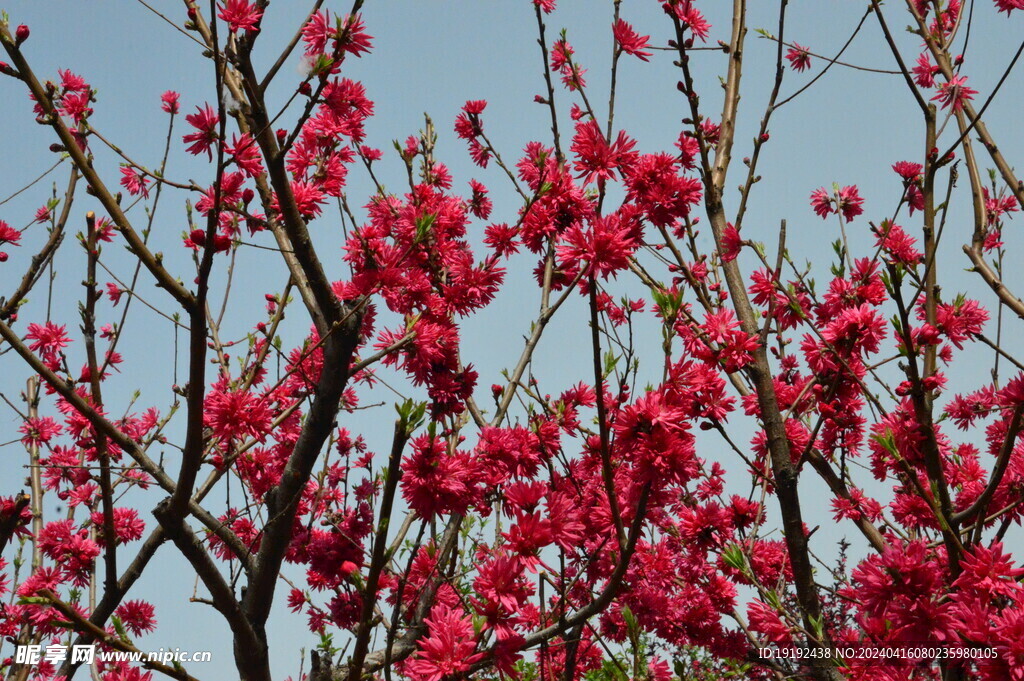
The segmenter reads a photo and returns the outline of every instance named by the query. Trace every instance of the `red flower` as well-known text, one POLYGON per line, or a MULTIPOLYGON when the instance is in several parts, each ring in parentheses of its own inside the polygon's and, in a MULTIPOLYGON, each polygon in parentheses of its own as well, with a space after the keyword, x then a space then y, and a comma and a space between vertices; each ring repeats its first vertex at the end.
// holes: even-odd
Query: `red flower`
MULTIPOLYGON (((307 24, 302 29, 303 40, 306 45, 306 56, 312 56, 326 53, 328 40, 334 41, 332 47, 334 51, 342 50, 358 57, 361 53, 370 51, 372 37, 365 33, 363 24, 358 15, 343 18, 335 17, 333 23, 329 12, 325 11, 314 13, 307 24)), ((336 70, 332 66, 332 73, 336 70)))
POLYGON ((0 221, 0 245, 5 244, 18 245, 22 235, 20 231, 12 227, 7 223, 1 220, 0 221))
POLYGON ((679 20, 684 30, 689 29, 694 35, 703 41, 707 39, 711 26, 706 20, 698 9, 693 6, 692 0, 665 0, 662 4, 666 12, 679 20))
POLYGON ((1004 11, 1009 15, 1012 10, 1024 10, 1024 0, 994 0, 996 6, 1000 12, 1004 11))
POLYGON ((919 182, 922 178, 923 167, 922 164, 906 161, 899 161, 892 166, 893 170, 902 177, 905 182, 919 182))
POLYGON ((173 115, 179 113, 179 102, 180 94, 174 91, 168 90, 161 95, 162 108, 165 112, 173 115))
POLYGON ((487 196, 488 189, 481 183, 475 180, 470 180, 470 184, 472 191, 472 197, 469 203, 469 210, 475 216, 483 220, 488 218, 493 208, 493 204, 487 196))
POLYGON ((212 146, 218 139, 217 126, 219 122, 219 117, 207 103, 203 108, 197 107, 197 113, 186 116, 186 121, 195 128, 196 132, 183 136, 183 142, 192 144, 186 150, 195 156, 205 151, 212 162, 212 146))
POLYGON ((131 195, 135 196, 141 194, 148 199, 148 178, 142 173, 129 166, 122 166, 120 170, 122 175, 120 183, 131 195))
POLYGON ((615 141, 609 145, 595 120, 577 123, 576 132, 571 150, 578 157, 573 167, 581 173, 578 177, 586 183, 616 178, 615 172, 616 168, 627 167, 638 157, 634 150, 635 141, 629 138, 624 132, 620 131, 615 141))
POLYGON ((478 481, 477 469, 466 452, 447 453, 445 443, 439 439, 421 436, 411 442, 413 453, 402 462, 402 494, 409 505, 422 519, 429 519, 440 513, 464 513, 478 495, 474 487, 478 481))
POLYGON ((987 188, 983 187, 982 189, 985 201, 988 225, 993 226, 1000 223, 1004 214, 1018 211, 1018 204, 1016 198, 1011 195, 999 197, 991 197, 987 188))
POLYGON ((58 72, 61 78, 61 87, 66 92, 72 92, 89 91, 89 86, 82 77, 68 70, 59 69, 58 72))
POLYGON ((82 92, 69 92, 64 95, 57 106, 60 113, 73 119, 76 124, 80 123, 87 118, 93 113, 93 109, 89 106, 91 95, 87 90, 82 92))
POLYGON ((453 608, 440 604, 432 608, 430 616, 424 620, 429 629, 429 635, 419 643, 419 649, 405 666, 405 674, 414 681, 439 681, 444 678, 453 678, 470 669, 473 664, 485 656, 481 653, 474 653, 477 643, 472 618, 453 608))
MULTIPOLYGON (((963 349, 963 343, 981 332, 990 315, 976 300, 960 298, 953 303, 947 303, 939 304, 936 311, 936 327, 959 349, 963 349)), ((923 314, 923 309, 918 311, 921 319, 923 314)))
POLYGON ((806 48, 795 42, 794 41, 793 46, 786 54, 786 58, 794 69, 801 72, 809 68, 811 64, 811 58, 806 48))
POLYGON ((249 177, 255 177, 263 173, 262 159, 259 147, 249 133, 245 133, 240 137, 233 134, 231 146, 226 147, 225 151, 234 158, 236 165, 249 177))
POLYGON ((39 353, 44 360, 52 359, 65 347, 69 344, 70 340, 66 332, 66 326, 60 326, 48 321, 43 326, 33 323, 28 325, 26 339, 30 340, 29 347, 32 351, 39 353))
POLYGON ((62 430, 61 426, 50 417, 43 417, 39 418, 29 418, 19 427, 19 431, 23 434, 21 441, 26 447, 44 445, 60 434, 62 430))
POLYGON ((863 213, 863 200, 859 195, 858 189, 856 185, 853 186, 846 186, 841 189, 838 194, 838 208, 847 222, 850 222, 856 217, 863 213))
POLYGON ((928 88, 934 87, 935 83, 934 76, 941 71, 940 67, 932 65, 927 53, 921 53, 917 60, 917 64, 912 70, 915 82, 921 87, 928 88))
POLYGON ((131 600, 123 603, 116 609, 115 613, 127 629, 137 636, 154 630, 156 626, 155 609, 152 604, 139 600, 131 600))
POLYGON ((226 0, 217 16, 229 24, 229 29, 233 32, 240 30, 257 31, 262 17, 262 10, 245 0, 226 0))
POLYGON ((784 646, 792 645, 793 640, 790 627, 783 622, 778 613, 767 605, 758 600, 753 600, 748 604, 747 611, 750 629, 755 632, 762 635, 769 642, 784 646))
POLYGON ((876 245, 891 257, 892 262, 910 266, 917 264, 922 261, 923 255, 916 247, 916 240, 911 237, 898 225, 891 224, 888 220, 884 220, 876 233, 877 238, 876 245))
POLYGON ((636 57, 646 62, 653 53, 642 51, 649 46, 649 35, 641 36, 635 32, 631 25, 620 19, 613 25, 613 36, 619 48, 622 52, 636 57))
POLYGON ((743 244, 742 240, 737 229, 732 224, 728 224, 722 234, 720 255, 723 263, 727 263, 736 259, 743 244))
POLYGON ((303 41, 306 43, 306 55, 312 55, 321 54, 325 52, 328 39, 333 35, 330 23, 330 14, 326 11, 314 13, 302 30, 303 41))
POLYGON ((832 205, 832 199, 825 188, 821 187, 812 192, 810 201, 813 209, 816 214, 825 219, 831 214, 835 212, 832 205))
MULTIPOLYGON (((123 543, 140 539, 145 529, 145 524, 135 509, 127 508, 114 508, 113 513, 113 531, 116 539, 115 544, 119 545, 123 543)), ((91 522, 97 529, 97 540, 100 545, 106 546, 106 539, 103 535, 105 524, 103 512, 97 509, 91 516, 91 522)))
MULTIPOLYGON (((324 193, 314 184, 310 182, 300 181, 294 181, 291 186, 295 202, 299 212, 305 220, 310 220, 320 215, 325 198, 324 193)), ((272 204, 273 209, 280 211, 280 207, 276 195, 272 204)))
POLYGON ((966 76, 954 76, 953 78, 939 86, 939 92, 931 99, 934 101, 941 101, 943 109, 950 107, 952 105, 954 111, 958 111, 962 109, 964 101, 972 100, 977 91, 965 85, 967 78, 966 76))
POLYGON ((214 435, 223 441, 236 440, 247 436, 262 441, 266 438, 273 416, 267 399, 242 390, 228 391, 222 386, 218 386, 211 390, 206 399, 204 421, 212 430, 214 435))
POLYGON ((624 220, 616 213, 608 216, 595 218, 587 231, 580 225, 575 226, 565 233, 565 244, 558 246, 558 255, 569 266, 579 261, 586 261, 588 273, 597 277, 606 278, 628 267, 630 257, 636 249, 635 230, 628 220, 624 220))

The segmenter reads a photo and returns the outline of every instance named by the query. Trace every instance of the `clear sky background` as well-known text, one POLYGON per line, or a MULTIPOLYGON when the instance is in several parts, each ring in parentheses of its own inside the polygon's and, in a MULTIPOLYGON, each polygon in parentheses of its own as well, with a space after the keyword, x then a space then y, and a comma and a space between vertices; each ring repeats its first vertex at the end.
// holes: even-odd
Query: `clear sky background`
MULTIPOLYGON (((467 99, 487 99, 484 128, 509 164, 529 140, 550 141, 548 110, 532 101, 545 88, 532 5, 528 0, 368 0, 362 14, 375 45, 372 54, 347 61, 342 75, 363 81, 377 113, 367 124, 367 143, 386 151, 381 173, 386 186, 401 191, 405 173, 390 144, 420 131, 426 111, 440 132, 436 156, 450 167, 458 190, 474 177, 488 185, 496 207, 490 221, 514 223, 519 203, 499 168, 475 168, 452 131, 453 118, 467 99)), ((744 231, 745 238, 765 241, 773 252, 779 220, 788 219, 790 248, 796 259, 815 262, 820 291, 826 281, 838 224, 814 216, 807 199, 818 186, 858 184, 867 212, 848 229, 853 254, 864 254, 873 242, 866 222, 890 216, 902 190, 890 164, 900 160, 919 160, 924 143, 920 115, 901 77, 835 67, 811 89, 775 113, 744 231)), ((212 71, 195 45, 138 2, 119 0, 105 2, 1 0, 14 25, 26 23, 33 32, 24 49, 39 77, 57 79, 57 68, 71 68, 99 90, 92 123, 138 162, 157 167, 167 126, 158 98, 168 88, 180 92, 183 115, 215 97, 212 71)), ((213 649, 215 662, 189 670, 200 678, 229 678, 235 673, 226 625, 207 605, 187 603, 196 583, 190 567, 166 545, 129 597, 149 599, 157 605, 158 631, 138 641, 141 648, 213 649)), ((669 52, 656 52, 649 64, 624 56, 620 66, 616 121, 646 153, 670 149, 689 110, 674 86, 680 77, 669 52)), ((480 371, 481 396, 517 358, 538 301, 532 278, 533 255, 513 258, 507 282, 494 305, 462 325, 467 357, 480 371)), ((137 406, 168 407, 174 346, 171 325, 139 306, 130 317, 121 372, 104 391, 113 414, 126 409, 134 389, 143 390, 137 406)), ((23 85, 0 77, 0 201, 38 176, 54 163, 52 130, 35 124, 23 85)), ((564 26, 587 73, 591 100, 601 117, 606 113, 612 8, 610 0, 563 0, 547 20, 549 44, 564 26)), ((545 392, 555 393, 589 375, 584 306, 573 301, 548 329, 534 365, 545 392)), ((1024 17, 996 15, 991 1, 979 1, 965 70, 983 102, 1015 51, 1024 17)), ((859 22, 867 3, 836 0, 791 0, 786 35, 820 54, 834 54, 859 22)), ((243 249, 225 325, 235 339, 262 318, 263 294, 281 290, 287 276, 274 253, 243 249)), ((752 32, 748 35, 740 128, 729 186, 737 185, 774 77, 775 45, 752 32)), ((969 264, 959 247, 970 239, 969 193, 965 177, 957 190, 940 258, 945 296, 966 289, 991 305, 992 298, 964 268, 969 264)), ((287 612, 283 588, 269 628, 275 678, 297 674, 300 648, 316 645, 302 617, 287 612)), ((1023 97, 1021 70, 1011 75, 985 119, 1008 159, 1024 158, 1019 128, 1023 97)), ((57 261, 52 316, 76 332, 85 258, 70 238, 57 261)), ((172 270, 191 280, 189 256, 180 243, 185 224, 182 194, 167 193, 155 221, 152 239, 172 270)), ((266 15, 256 53, 260 70, 272 63, 307 11, 306 2, 277 0, 266 15)), ((882 69, 895 68, 876 21, 870 16, 842 61, 882 69)), ((624 0, 621 15, 656 45, 666 45, 672 29, 655 0, 624 0)), ((65 167, 0 208, 0 218, 20 228, 47 199, 52 181, 63 193, 65 167)), ((337 213, 329 211, 311 227, 331 279, 345 278, 337 213)), ((717 118, 725 55, 710 50, 693 56, 707 114, 717 118)), ((343 425, 365 435, 376 452, 388 445, 394 411, 389 405, 341 419, 343 425)), ((832 525, 822 487, 805 475, 809 524, 825 524, 816 546, 823 550, 855 528, 832 525)), ((210 183, 210 168, 183 153, 184 119, 178 116, 167 177, 210 183)), ((0 268, 0 295, 13 290, 32 250, 46 235, 36 226, 0 268)), ((0 495, 14 494, 23 487, 25 455, 18 443, 0 448, 0 495)), ((0 357, 0 391, 15 400, 30 372, 11 354, 0 357)), ((985 379, 990 354, 980 353, 949 372, 953 387, 970 387, 985 379)), ((731 2, 705 0, 699 4, 714 27, 709 45, 725 35, 731 2)), ((777 2, 752 2, 749 25, 777 32, 777 2)), ((282 103, 298 80, 299 53, 294 54, 270 94, 282 103)), ((353 168, 347 194, 353 208, 364 205, 373 190, 365 174, 353 168)), ((286 347, 299 343, 309 326, 296 305, 284 334, 286 347)), ((795 91, 823 69, 824 61, 812 58, 813 69, 802 75, 788 70, 782 96, 795 91)), ((103 259, 122 276, 130 275, 130 259, 114 244, 107 246, 103 259)), ((173 304, 143 273, 139 294, 163 310, 173 304)), ((0 409, 0 443, 16 439, 17 417, 5 406, 0 409)), ((116 160, 96 143, 97 165, 112 186, 117 180, 116 160)), ((96 207, 80 190, 69 232, 84 229, 84 211, 96 207)), ((180 23, 185 19, 181 2, 152 0, 151 6, 180 23)), ((36 322, 46 314, 41 289, 21 317, 36 322)), ((699 454, 715 461, 730 459, 724 445, 708 441, 699 454)), ((568 94, 559 88, 563 143, 569 143, 568 94)), ((901 30, 909 18, 895 1, 887 12, 893 30, 901 30)), ((655 331, 638 336, 639 346, 655 353, 661 337, 655 331)), ((749 483, 740 466, 729 465, 737 490, 745 492, 749 483)), ((1007 283, 1024 292, 1021 269, 1013 262, 1007 283)), ((901 32, 905 58, 913 62, 916 39, 901 32)), ((1021 244, 1013 224, 1005 236, 1011 252, 1021 244)), ((138 502, 144 516, 160 497, 152 494, 138 502)), ((623 281, 613 292, 639 295, 636 285, 623 281)), ((478 223, 470 238, 479 244, 485 223, 478 223)), ((102 321, 114 321, 121 313, 106 307, 102 321)), ((327 8, 344 14, 348 5, 328 1, 327 8)), ((735 210, 736 191, 727 196, 727 213, 735 210)), ((913 234, 920 228, 915 218, 902 222, 913 234)), ((656 358, 645 368, 657 372, 656 358)))

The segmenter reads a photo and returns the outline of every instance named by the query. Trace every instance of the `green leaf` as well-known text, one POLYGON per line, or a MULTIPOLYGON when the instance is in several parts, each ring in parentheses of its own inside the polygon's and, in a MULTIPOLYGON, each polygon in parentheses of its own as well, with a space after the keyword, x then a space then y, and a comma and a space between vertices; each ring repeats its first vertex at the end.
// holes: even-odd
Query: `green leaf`
POLYGON ((732 544, 725 548, 721 553, 722 560, 729 566, 742 572, 746 570, 746 561, 741 547, 737 544, 732 544))
POLYGON ((112 615, 111 620, 116 632, 123 641, 131 642, 131 639, 128 635, 121 620, 117 615, 112 615))

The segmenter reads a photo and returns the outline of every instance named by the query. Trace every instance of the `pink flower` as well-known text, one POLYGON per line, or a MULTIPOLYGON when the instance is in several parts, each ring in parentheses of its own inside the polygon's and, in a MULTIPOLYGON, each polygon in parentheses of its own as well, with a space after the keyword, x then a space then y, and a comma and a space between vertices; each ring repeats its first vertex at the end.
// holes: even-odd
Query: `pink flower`
POLYGON ((107 294, 113 305, 115 306, 119 303, 122 296, 125 292, 125 290, 120 288, 118 285, 112 282, 106 283, 107 294))
POLYGON ((262 17, 262 10, 245 0, 226 0, 217 16, 229 24, 229 29, 233 32, 240 30, 257 31, 262 17))
POLYGON ((472 197, 468 204, 471 214, 485 221, 489 216, 493 208, 493 203, 487 196, 488 190, 483 184, 475 180, 470 180, 470 186, 472 190, 472 197))
POLYGON ((208 395, 206 399, 204 421, 216 437, 223 441, 238 440, 244 437, 252 437, 262 442, 266 437, 273 417, 268 400, 246 391, 228 391, 222 386, 216 386, 208 395))
POLYGON ((893 170, 902 177, 905 182, 917 182, 921 180, 923 169, 922 164, 906 161, 899 161, 892 166, 893 170))
POLYGON ((624 132, 620 131, 615 141, 610 144, 606 141, 597 123, 592 120, 576 124, 576 131, 571 150, 577 157, 574 167, 580 173, 579 177, 586 183, 616 178, 615 169, 624 167, 628 168, 638 156, 634 149, 635 141, 629 138, 624 132))
POLYGON ((50 417, 43 417, 39 418, 28 418, 19 428, 19 432, 23 434, 21 441, 26 447, 44 445, 60 434, 62 430, 61 426, 50 417))
POLYGON ((936 327, 959 349, 963 349, 965 341, 969 340, 981 331, 989 318, 988 312, 975 300, 970 299, 958 298, 956 302, 939 304, 936 313, 936 327))
POLYGON ((207 103, 203 108, 197 107, 197 113, 186 116, 186 121, 197 131, 183 136, 183 142, 191 144, 186 151, 196 156, 205 151, 212 162, 212 146, 218 139, 217 126, 219 122, 219 117, 207 103))
POLYGON ((42 326, 34 323, 28 325, 26 339, 30 340, 29 347, 33 352, 39 353, 44 360, 55 358, 57 354, 71 342, 66 332, 66 326, 60 326, 48 321, 42 326))
MULTIPOLYGON (((113 531, 116 545, 140 539, 145 529, 145 524, 135 509, 129 508, 114 508, 113 513, 113 531)), ((97 510, 91 516, 91 522, 97 529, 97 542, 104 547, 107 543, 104 534, 105 523, 103 511, 97 510)))
POLYGON ((722 234, 720 255, 723 263, 731 262, 737 258, 743 243, 738 230, 732 224, 728 224, 722 234))
POLYGON ((93 113, 93 109, 89 106, 91 94, 87 91, 80 92, 67 92, 61 99, 57 107, 61 114, 71 118, 77 124, 88 118, 93 113))
POLYGON ((1011 195, 999 197, 991 197, 987 188, 982 188, 985 201, 987 220, 988 225, 993 226, 1001 223, 1004 214, 1018 211, 1018 205, 1015 197, 1011 195))
POLYGON ((121 604, 115 612, 126 628, 137 636, 155 629, 156 625, 155 615, 155 609, 152 604, 139 600, 130 600, 121 604))
POLYGON ((912 70, 915 82, 921 87, 928 88, 935 87, 934 75, 942 70, 937 66, 932 65, 927 53, 921 53, 917 60, 917 64, 912 70))
POLYGON ((850 222, 856 217, 863 213, 863 200, 859 195, 858 188, 855 186, 845 186, 839 191, 838 198, 838 208, 847 222, 850 222))
POLYGON ((1024 10, 1024 0, 994 0, 996 6, 1000 12, 1004 11, 1009 15, 1012 10, 1024 10))
POLYGON ((555 9, 556 4, 556 0, 533 0, 534 5, 540 8, 544 13, 549 14, 555 9))
POLYGON ((302 30, 303 40, 306 45, 306 55, 312 55, 321 54, 325 52, 328 39, 333 35, 330 20, 330 14, 326 11, 314 13, 302 30))
MULTIPOLYGON (((325 197, 323 192, 314 184, 310 182, 300 181, 294 181, 291 186, 297 208, 304 219, 310 220, 320 215, 325 197)), ((279 208, 276 196, 272 207, 279 208)))
MULTIPOLYGON (((424 519, 431 519, 438 513, 463 513, 480 493, 475 487, 479 477, 476 467, 467 453, 457 451, 453 454, 448 453, 442 440, 424 435, 412 440, 412 453, 402 461, 402 493, 410 508, 424 519)), ((417 325, 417 329, 424 327, 422 322, 417 325)))
POLYGON ((961 110, 965 101, 972 100, 977 91, 965 85, 967 78, 966 76, 954 76, 951 80, 939 86, 938 93, 931 99, 934 101, 941 101, 943 109, 948 108, 951 104, 955 112, 961 110))
POLYGON ((811 205, 815 213, 825 220, 834 211, 832 204, 832 199, 825 188, 822 187, 813 191, 810 199, 811 205))
POLYGON ((237 166, 249 177, 255 177, 263 173, 262 159, 259 147, 249 133, 244 133, 240 138, 236 133, 232 137, 232 144, 225 148, 226 153, 233 157, 237 166))
POLYGON ((647 62, 652 53, 642 51, 649 46, 649 35, 641 36, 635 32, 631 25, 620 19, 613 26, 613 36, 619 48, 625 53, 636 57, 647 62))
POLYGON ((168 90, 161 95, 162 108, 165 112, 173 115, 179 113, 179 102, 180 94, 174 91, 168 90))
POLYGON ((365 33, 363 24, 358 15, 344 18, 336 17, 332 21, 330 13, 326 10, 314 13, 302 31, 303 40, 306 45, 306 55, 311 56, 327 53, 327 47, 328 41, 334 41, 332 51, 342 50, 358 57, 364 52, 368 52, 372 46, 372 37, 365 33))
POLYGON ((747 607, 747 614, 751 630, 765 637, 767 641, 781 645, 792 645, 792 635, 789 626, 784 623, 774 609, 758 600, 752 600, 747 607))
POLYGON ((429 636, 421 640, 418 651, 406 665, 405 672, 414 681, 439 681, 444 678, 455 678, 471 668, 472 664, 483 658, 483 653, 474 653, 477 643, 471 616, 463 616, 460 611, 443 604, 434 605, 430 617, 424 619, 429 628, 429 636))
POLYGON ((344 51, 357 57, 361 57, 361 53, 366 53, 370 51, 372 47, 372 37, 365 32, 365 26, 358 15, 346 16, 342 24, 342 29, 339 33, 338 42, 337 46, 344 51))
POLYGON ((7 223, 1 220, 0 221, 0 245, 5 244, 18 245, 22 235, 20 231, 12 227, 7 223))
POLYGON ((587 265, 587 272, 594 276, 605 278, 627 268, 629 263, 629 259, 638 246, 635 241, 636 231, 631 220, 622 218, 617 212, 608 216, 594 219, 589 230, 579 225, 570 228, 565 235, 565 243, 557 248, 558 256, 569 264, 585 261, 587 265))
POLYGON ((69 70, 58 69, 58 73, 61 78, 61 88, 67 92, 72 92, 89 91, 89 86, 83 78, 75 74, 69 70))
POLYGON ((811 64, 811 58, 806 48, 795 42, 786 54, 786 58, 794 69, 801 72, 809 68, 811 64))
POLYGON ((907 266, 912 266, 921 262, 924 256, 916 247, 916 241, 911 237, 898 225, 893 224, 885 220, 876 232, 877 240, 875 244, 891 257, 889 261, 907 266))
POLYGON ((100 547, 89 538, 85 529, 74 530, 74 520, 52 521, 45 525, 38 538, 38 544, 45 555, 57 563, 62 571, 69 576, 76 585, 87 584, 96 559, 100 552, 100 547))
POLYGON ((148 199, 148 189, 147 185, 149 181, 143 174, 128 166, 122 166, 120 170, 122 175, 120 183, 131 195, 135 196, 141 194, 148 199))

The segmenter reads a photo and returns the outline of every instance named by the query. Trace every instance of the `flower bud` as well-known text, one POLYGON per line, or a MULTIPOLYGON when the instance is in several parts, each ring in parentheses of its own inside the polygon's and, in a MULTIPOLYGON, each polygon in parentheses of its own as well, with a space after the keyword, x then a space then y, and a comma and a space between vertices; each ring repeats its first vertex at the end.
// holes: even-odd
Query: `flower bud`
POLYGON ((244 204, 248 205, 253 199, 255 195, 254 191, 250 187, 243 190, 241 197, 244 204))
POLYGON ((310 96, 312 91, 309 81, 304 81, 300 84, 298 89, 299 93, 305 96, 310 96))
POLYGON ((16 47, 19 46, 27 40, 30 34, 30 30, 28 26, 22 24, 18 26, 15 33, 15 37, 16 41, 15 43, 16 47))

